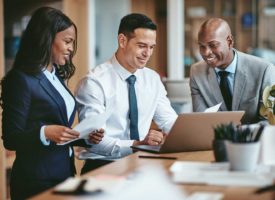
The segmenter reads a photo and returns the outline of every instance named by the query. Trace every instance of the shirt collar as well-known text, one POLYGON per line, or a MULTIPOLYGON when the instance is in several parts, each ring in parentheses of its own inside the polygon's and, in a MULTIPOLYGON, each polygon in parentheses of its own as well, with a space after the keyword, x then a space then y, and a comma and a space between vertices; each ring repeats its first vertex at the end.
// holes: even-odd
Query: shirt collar
POLYGON ((127 70, 122 66, 119 63, 116 58, 116 55, 114 54, 111 60, 111 62, 114 67, 114 69, 121 79, 125 81, 129 76, 133 75, 137 76, 136 77, 138 81, 138 77, 140 73, 139 71, 141 70, 136 70, 136 72, 132 74, 132 73, 127 70))
POLYGON ((51 73, 50 71, 49 71, 45 68, 43 71, 43 72, 47 78, 51 80, 55 80, 55 71, 56 71, 54 66, 53 65, 51 73))
MULTIPOLYGON (((233 50, 234 54, 234 57, 232 62, 228 65, 224 71, 227 71, 228 72, 231 74, 235 74, 237 65, 237 52, 236 54, 235 50, 233 50)), ((215 70, 216 73, 218 74, 219 71, 223 71, 223 70, 220 69, 216 67, 215 70)))

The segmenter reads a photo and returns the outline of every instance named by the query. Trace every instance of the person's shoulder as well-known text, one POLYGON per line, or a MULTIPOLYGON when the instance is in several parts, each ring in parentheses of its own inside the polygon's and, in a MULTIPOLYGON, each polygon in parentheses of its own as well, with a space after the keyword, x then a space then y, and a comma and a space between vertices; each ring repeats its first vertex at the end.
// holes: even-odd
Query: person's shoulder
POLYGON ((34 75, 31 75, 19 69, 13 68, 11 70, 7 72, 7 73, 2 80, 1 83, 3 87, 14 88, 14 87, 19 88, 36 88, 38 79, 36 79, 34 75))
POLYGON ((101 80, 102 80, 108 76, 111 74, 109 73, 113 73, 113 68, 111 63, 109 60, 105 62, 96 66, 93 68, 89 69, 88 73, 79 81, 76 88, 84 87, 89 85, 90 86, 94 84, 101 84, 101 80))
POLYGON ((147 74, 154 74, 154 75, 158 74, 155 70, 149 67, 144 67, 142 70, 147 74))
POLYGON ((86 76, 85 77, 85 78, 90 79, 97 79, 101 77, 103 77, 111 73, 113 73, 113 67, 110 61, 107 61, 94 67, 90 69, 89 70, 86 76))
POLYGON ((13 68, 9 71, 8 71, 4 78, 4 80, 19 80, 17 81, 31 78, 34 78, 34 76, 24 72, 25 71, 23 71, 19 69, 13 68))
POLYGON ((201 60, 191 65, 190 71, 190 75, 199 75, 197 74, 201 75, 205 73, 208 69, 209 68, 205 62, 204 60, 201 60))
POLYGON ((160 75, 154 70, 148 67, 144 67, 142 70, 141 68, 143 76, 145 76, 151 78, 155 78, 159 79, 160 77, 160 75))
POLYGON ((250 66, 254 66, 261 65, 268 66, 273 64, 268 61, 262 58, 249 54, 239 51, 236 51, 238 56, 238 60, 239 59, 248 64, 250 64, 250 66))

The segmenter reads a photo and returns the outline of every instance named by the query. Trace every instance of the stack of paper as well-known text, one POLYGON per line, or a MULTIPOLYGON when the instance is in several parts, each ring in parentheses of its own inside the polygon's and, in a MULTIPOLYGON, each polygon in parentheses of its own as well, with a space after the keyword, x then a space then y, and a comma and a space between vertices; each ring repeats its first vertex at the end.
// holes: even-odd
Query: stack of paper
POLYGON ((272 176, 268 173, 245 172, 241 171, 229 171, 229 163, 217 163, 197 162, 193 162, 177 161, 169 168, 172 173, 173 181, 177 183, 206 184, 212 185, 227 186, 240 186, 255 187, 259 187, 271 184, 273 181, 272 176))

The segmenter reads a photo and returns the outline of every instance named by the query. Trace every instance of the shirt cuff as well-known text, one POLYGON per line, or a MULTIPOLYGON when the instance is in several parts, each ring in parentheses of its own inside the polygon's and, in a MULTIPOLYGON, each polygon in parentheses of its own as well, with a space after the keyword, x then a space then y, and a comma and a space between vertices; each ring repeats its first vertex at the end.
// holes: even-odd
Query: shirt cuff
POLYGON ((48 146, 50 145, 50 141, 46 139, 45 134, 45 128, 46 126, 45 125, 41 127, 40 132, 40 139, 43 145, 48 146))
POLYGON ((118 146, 122 148, 125 147, 129 147, 133 145, 134 141, 135 140, 118 140, 118 146))
POLYGON ((90 146, 94 145, 94 143, 89 142, 89 140, 88 139, 84 139, 85 143, 90 146))
POLYGON ((177 116, 173 119, 175 120, 172 120, 169 124, 162 128, 162 132, 167 133, 165 134, 169 134, 176 121, 178 116, 177 116))

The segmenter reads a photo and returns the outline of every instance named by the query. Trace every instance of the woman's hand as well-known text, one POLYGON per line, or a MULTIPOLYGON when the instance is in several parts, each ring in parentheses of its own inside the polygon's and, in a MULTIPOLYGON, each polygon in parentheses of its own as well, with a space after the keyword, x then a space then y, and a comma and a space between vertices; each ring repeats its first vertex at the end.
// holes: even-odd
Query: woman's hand
POLYGON ((61 144, 69 141, 75 139, 77 139, 79 136, 80 135, 79 132, 73 130, 67 127, 58 125, 49 125, 45 127, 44 132, 45 130, 45 135, 46 139, 50 140, 58 144, 61 144))
POLYGON ((97 144, 101 142, 103 137, 104 137, 104 129, 99 129, 97 130, 96 130, 89 134, 89 139, 88 139, 90 143, 97 144))

